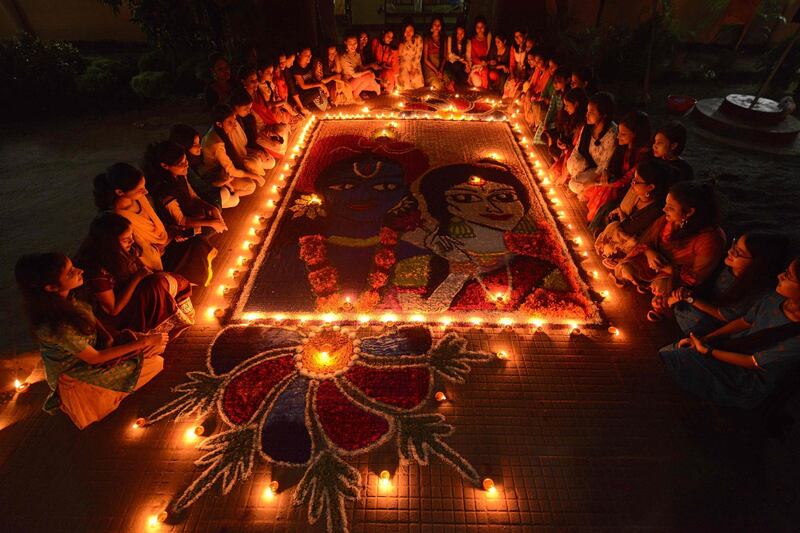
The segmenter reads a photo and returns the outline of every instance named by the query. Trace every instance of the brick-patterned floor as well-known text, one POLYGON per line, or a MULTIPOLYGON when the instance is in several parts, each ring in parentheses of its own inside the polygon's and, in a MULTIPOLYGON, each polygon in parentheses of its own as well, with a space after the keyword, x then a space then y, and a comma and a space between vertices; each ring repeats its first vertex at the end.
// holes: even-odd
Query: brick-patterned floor
MULTIPOLYGON (((475 366, 465 385, 446 387, 449 400, 437 407, 457 429, 447 441, 485 476, 493 477, 499 491, 494 499, 464 483, 450 468, 434 460, 429 466, 399 466, 390 445, 352 460, 365 480, 360 501, 347 506, 352 531, 383 532, 418 531, 756 531, 795 530, 800 521, 798 498, 798 430, 782 443, 752 432, 714 433, 706 407, 678 390, 663 371, 656 350, 677 335, 671 325, 654 326, 643 319, 646 297, 615 290, 603 310, 623 334, 613 338, 604 329, 589 330, 577 338, 560 331, 477 329, 463 332, 472 346, 485 350, 508 349, 511 359, 475 366), (376 474, 384 469, 397 472, 387 495, 378 489, 376 474)), ((185 372, 202 366, 206 348, 218 328, 205 320, 168 347, 165 371, 106 419, 80 432, 63 416, 50 417, 39 410, 47 389, 41 381, 22 394, 3 397, 0 411, 0 532, 188 531, 207 532, 274 531, 323 531, 322 525, 308 526, 304 509, 291 507, 290 493, 301 472, 272 468, 257 460, 255 474, 222 497, 215 488, 171 524, 148 528, 147 517, 163 509, 198 473, 192 462, 201 454, 182 439, 190 424, 159 423, 140 431, 132 428, 131 422, 172 398, 171 387, 184 381, 185 372), (261 497, 266 480, 276 478, 286 490, 267 503, 261 497)), ((218 272, 223 272, 237 251, 236 228, 243 229, 249 217, 242 209, 231 222, 232 232, 218 243, 221 250, 218 272)), ((207 296, 201 293, 194 299, 203 303, 207 296)))

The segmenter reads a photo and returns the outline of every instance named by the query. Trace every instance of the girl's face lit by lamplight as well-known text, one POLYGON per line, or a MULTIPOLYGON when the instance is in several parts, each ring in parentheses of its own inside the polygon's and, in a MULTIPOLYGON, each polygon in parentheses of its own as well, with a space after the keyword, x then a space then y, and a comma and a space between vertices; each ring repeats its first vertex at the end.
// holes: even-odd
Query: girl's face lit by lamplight
POLYGON ((199 135, 194 136, 193 144, 188 149, 188 153, 194 156, 200 156, 202 152, 201 140, 199 135))
POLYGON ((128 191, 122 191, 121 189, 117 189, 116 191, 117 196, 123 199, 134 201, 141 199, 149 193, 146 187, 146 182, 144 176, 142 176, 138 184, 132 189, 128 191))
POLYGON ((465 183, 459 184, 446 191, 445 196, 449 212, 453 215, 459 217, 468 222, 504 231, 508 231, 514 228, 520 221, 524 215, 525 209, 514 188, 510 185, 484 180, 471 180, 465 183))
POLYGON ((130 227, 121 233, 118 237, 119 244, 121 249, 126 253, 130 251, 133 245, 134 241, 132 229, 130 227))

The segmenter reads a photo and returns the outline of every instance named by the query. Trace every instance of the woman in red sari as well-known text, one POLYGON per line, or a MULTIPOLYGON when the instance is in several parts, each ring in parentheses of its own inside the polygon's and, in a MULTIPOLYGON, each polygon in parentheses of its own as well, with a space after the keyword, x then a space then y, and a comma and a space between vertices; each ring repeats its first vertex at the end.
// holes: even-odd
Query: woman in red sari
POLYGON ((645 292, 648 285, 654 296, 652 302, 653 309, 648 311, 647 319, 654 322, 660 321, 669 309, 668 298, 672 291, 680 287, 693 288, 700 286, 710 278, 722 260, 726 246, 725 234, 717 223, 718 210, 713 187, 708 184, 693 182, 680 182, 670 188, 664 208, 664 214, 642 236, 638 244, 619 263, 613 273, 619 282, 629 282, 635 285, 640 292, 645 292))
POLYGON ((135 245, 130 222, 124 217, 112 212, 102 212, 92 222, 88 236, 82 245, 76 257, 76 263, 86 272, 87 288, 92 295, 96 314, 108 331, 167 332, 179 325, 190 325, 194 323, 194 310, 190 299, 191 287, 188 281, 180 275, 169 272, 153 272, 142 264, 139 258, 139 248, 135 245))
POLYGON ((481 16, 475 18, 474 33, 469 42, 470 46, 468 62, 472 67, 471 73, 469 79, 471 85, 476 88, 485 89, 489 88, 489 78, 488 57, 490 52, 492 41, 492 33, 487 31, 486 19, 481 16))
POLYGON ((617 147, 612 155, 608 168, 600 175, 599 182, 586 188, 582 193, 583 200, 587 202, 587 220, 593 230, 600 231, 604 228, 606 214, 617 205, 631 183, 637 164, 652 155, 650 147, 651 127, 648 115, 640 111, 634 111, 627 114, 618 125, 617 147))
POLYGON ((398 72, 399 74, 399 55, 397 49, 393 46, 394 32, 389 28, 384 28, 380 39, 376 38, 372 39, 372 55, 378 67, 377 72, 380 84, 386 92, 392 92, 395 88, 398 72))

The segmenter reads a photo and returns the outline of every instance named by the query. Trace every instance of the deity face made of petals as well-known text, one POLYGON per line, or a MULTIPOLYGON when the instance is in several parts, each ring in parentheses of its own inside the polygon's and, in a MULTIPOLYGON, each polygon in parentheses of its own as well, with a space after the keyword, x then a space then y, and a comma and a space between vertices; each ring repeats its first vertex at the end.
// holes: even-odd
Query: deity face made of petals
POLYGON ((359 154, 334 163, 325 169, 315 183, 316 192, 323 198, 328 213, 334 218, 366 223, 379 221, 408 194, 403 168, 398 163, 387 158, 370 154, 359 154))

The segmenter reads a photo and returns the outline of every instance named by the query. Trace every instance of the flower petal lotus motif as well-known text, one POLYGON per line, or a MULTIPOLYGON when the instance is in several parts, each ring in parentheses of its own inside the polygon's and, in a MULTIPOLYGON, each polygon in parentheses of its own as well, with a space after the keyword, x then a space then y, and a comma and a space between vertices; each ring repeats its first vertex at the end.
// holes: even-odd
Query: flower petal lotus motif
POLYGON ((471 465, 441 439, 453 431, 440 414, 423 412, 431 396, 435 374, 455 382, 462 382, 470 363, 491 360, 491 354, 466 351, 466 341, 450 332, 435 345, 429 327, 405 327, 383 335, 358 339, 354 332, 335 326, 310 331, 253 324, 230 326, 220 332, 209 349, 207 361, 208 372, 189 372, 191 381, 175 388, 181 395, 152 414, 148 423, 170 416, 204 416, 214 410, 230 428, 207 439, 199 448, 207 453, 196 462, 206 468, 172 505, 177 512, 191 505, 218 480, 226 494, 236 482, 251 475, 255 454, 274 464, 305 467, 306 471, 294 495, 294 504, 307 504, 310 523, 325 515, 328 530, 347 530, 344 500, 357 498, 360 473, 343 458, 364 453, 396 437, 400 458, 425 464, 431 454, 440 457, 476 485, 480 477, 471 465))

